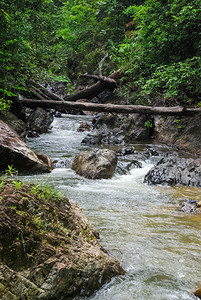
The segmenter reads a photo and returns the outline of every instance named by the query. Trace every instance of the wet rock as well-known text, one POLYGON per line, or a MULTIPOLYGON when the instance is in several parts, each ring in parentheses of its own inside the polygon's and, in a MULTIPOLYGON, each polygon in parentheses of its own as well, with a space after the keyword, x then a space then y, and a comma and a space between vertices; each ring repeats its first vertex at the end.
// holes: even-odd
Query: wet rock
POLYGON ((197 201, 190 199, 184 199, 186 200, 182 200, 179 205, 178 210, 179 211, 186 213, 201 213, 201 210, 197 208, 197 201))
POLYGON ((30 131, 30 129, 27 133, 27 137, 36 138, 40 136, 39 133, 38 133, 35 131, 30 131))
POLYGON ((110 178, 113 176, 117 163, 117 157, 115 152, 111 150, 105 149, 95 149, 92 151, 84 151, 77 155, 74 160, 71 167, 76 173, 87 178, 92 179, 110 178))
POLYGON ((54 93, 61 97, 62 98, 64 98, 68 93, 68 89, 69 89, 67 85, 69 83, 66 81, 55 81, 55 82, 48 86, 49 90, 54 93))
POLYGON ((25 138, 27 134, 27 126, 24 121, 21 120, 15 116, 15 115, 8 111, 0 111, 0 120, 4 121, 7 124, 11 127, 18 133, 21 138, 25 138))
POLYGON ((92 128, 90 124, 86 122, 83 123, 82 122, 77 130, 78 132, 91 131, 92 128))
POLYGON ((113 91, 109 89, 105 89, 104 91, 100 93, 97 97, 92 98, 90 101, 94 103, 104 103, 110 98, 113 93, 113 91))
POLYGON ((194 293, 195 296, 201 299, 201 288, 197 289, 194 293))
POLYGON ((189 152, 196 153, 200 155, 201 153, 200 147, 201 143, 200 126, 201 128, 201 116, 199 115, 190 118, 188 117, 170 117, 156 116, 154 117, 155 121, 155 125, 156 139, 158 143, 165 143, 169 145, 173 144, 178 148, 189 152))
POLYGON ((155 149, 151 148, 147 148, 144 150, 144 154, 146 158, 149 158, 153 156, 159 156, 159 154, 155 149))
MULTIPOLYGON (((51 123, 52 123, 54 118, 54 114, 53 111, 47 111, 42 108, 37 108, 36 110, 32 111, 31 112, 27 119, 28 126, 29 128, 29 132, 32 132, 40 134, 42 133, 46 133, 50 127, 51 123)), ((31 134, 32 133, 29 133, 29 137, 31 134)))
POLYGON ((153 128, 149 128, 145 126, 145 122, 147 121, 147 117, 145 115, 135 114, 130 115, 120 114, 114 114, 111 113, 107 114, 98 114, 94 120, 92 124, 93 124, 93 129, 85 138, 81 143, 89 145, 99 144, 124 145, 130 142, 144 140, 149 138, 152 134, 153 128))
POLYGON ((5 181, 1 185, 0 198, 1 196, 0 209, 0 276, 1 280, 0 291, 0 299, 20 299, 33 300, 41 299, 45 300, 54 299, 72 299, 77 296, 82 297, 88 296, 105 283, 110 281, 113 276, 125 273, 116 259, 108 255, 107 251, 100 246, 96 238, 97 234, 86 218, 76 203, 53 193, 40 189, 38 186, 21 184, 17 189, 12 182, 5 181))
POLYGON ((101 129, 95 129, 91 132, 83 139, 81 143, 83 144, 90 145, 97 145, 102 143, 102 139, 103 140, 107 141, 107 132, 109 132, 109 130, 106 126, 102 126, 104 127, 100 130, 101 129))
POLYGON ((47 166, 48 164, 49 169, 52 170, 53 170, 53 164, 50 158, 45 154, 37 154, 38 158, 43 161, 47 166))
POLYGON ((131 160, 133 161, 127 160, 118 160, 117 166, 116 169, 116 173, 120 175, 123 175, 128 174, 131 169, 138 168, 142 168, 142 163, 140 161, 136 160, 131 160))
POLYGON ((55 159, 52 160, 53 166, 53 168, 70 168, 73 161, 73 158, 71 157, 67 158, 59 159, 61 158, 55 159))
POLYGON ((145 177, 144 182, 150 184, 155 184, 168 185, 172 186, 178 184, 180 184, 188 186, 192 186, 201 187, 201 164, 197 164, 197 160, 191 159, 179 158, 177 153, 167 153, 148 173, 145 177))
POLYGON ((8 165, 12 165, 19 171, 25 171, 31 173, 37 173, 50 172, 51 170, 47 164, 40 159, 38 157, 32 150, 27 147, 25 143, 21 140, 18 134, 6 124, 2 121, 0 121, 0 157, 2 158, 0 161, 0 170, 3 171, 7 169, 8 165))
POLYGON ((116 154, 117 152, 117 156, 124 156, 129 155, 134 153, 138 153, 138 152, 134 150, 136 149, 132 146, 133 147, 124 147, 118 150, 117 150, 116 154))
POLYGON ((61 112, 57 111, 55 111, 54 116, 58 118, 62 118, 62 116, 61 112))

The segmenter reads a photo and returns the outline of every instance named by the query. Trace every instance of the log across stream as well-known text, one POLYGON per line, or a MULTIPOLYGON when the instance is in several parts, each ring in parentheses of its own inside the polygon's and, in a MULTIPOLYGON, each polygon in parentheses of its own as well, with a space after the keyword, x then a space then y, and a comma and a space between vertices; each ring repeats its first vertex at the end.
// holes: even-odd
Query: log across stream
POLYGON ((53 109, 66 109, 81 110, 98 112, 121 113, 131 114, 136 113, 151 115, 177 116, 193 116, 201 113, 201 108, 185 108, 177 106, 178 107, 158 107, 154 106, 132 105, 118 105, 109 103, 107 104, 97 104, 86 102, 86 99, 79 99, 79 102, 63 101, 44 100, 28 99, 24 99, 20 100, 21 105, 31 108, 35 108, 39 107, 53 109))
MULTIPOLYGON (((54 169, 52 173, 25 177, 26 181, 47 183, 55 187, 72 199, 77 201, 90 221, 94 224, 100 233, 100 243, 115 256, 119 259, 120 263, 126 271, 126 275, 115 278, 96 293, 88 299, 111 300, 126 300, 130 299, 143 300, 194 300, 193 292, 200 285, 201 272, 200 267, 201 229, 200 225, 201 215, 187 215, 176 210, 179 199, 189 198, 199 200, 200 196, 200 189, 185 187, 166 188, 158 187, 151 187, 143 184, 143 178, 153 164, 153 160, 147 160, 140 169, 133 169, 126 175, 115 174, 114 178, 107 180, 90 180, 79 177, 63 162, 70 161, 78 152, 89 148, 80 144, 86 133, 76 131, 80 123, 86 121, 91 122, 90 117, 82 116, 63 115, 63 118, 55 118, 52 129, 48 134, 43 134, 38 138, 29 139, 28 144, 34 151, 46 153, 52 159, 58 161, 57 165, 59 168, 54 169)), ((156 147, 158 152, 162 153, 168 149, 153 145, 135 144, 136 150, 141 151, 146 147, 156 147)))

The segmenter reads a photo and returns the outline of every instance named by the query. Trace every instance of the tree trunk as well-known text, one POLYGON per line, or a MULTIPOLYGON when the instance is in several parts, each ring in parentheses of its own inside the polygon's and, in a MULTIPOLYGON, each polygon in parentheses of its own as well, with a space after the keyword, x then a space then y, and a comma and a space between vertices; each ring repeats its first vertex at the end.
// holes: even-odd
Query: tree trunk
MULTIPOLYGON (((125 105, 103 104, 96 104, 88 102, 78 102, 62 101, 44 100, 24 99, 19 102, 24 106, 32 108, 41 107, 48 109, 63 109, 67 110, 69 109, 86 111, 103 112, 116 113, 120 113, 131 114, 136 113, 152 115, 176 116, 192 116, 201 113, 201 108, 194 108, 172 107, 156 107, 137 105, 125 105)), ((86 101, 86 99, 78 99, 81 100, 86 101)))
POLYGON ((76 101, 81 99, 85 99, 90 100, 95 97, 102 92, 107 88, 114 90, 117 86, 116 81, 115 79, 119 78, 121 75, 120 69, 107 77, 100 77, 95 75, 91 75, 87 74, 81 75, 82 77, 91 78, 98 80, 100 80, 98 82, 87 88, 86 88, 79 92, 65 97, 64 100, 69 101, 76 101))

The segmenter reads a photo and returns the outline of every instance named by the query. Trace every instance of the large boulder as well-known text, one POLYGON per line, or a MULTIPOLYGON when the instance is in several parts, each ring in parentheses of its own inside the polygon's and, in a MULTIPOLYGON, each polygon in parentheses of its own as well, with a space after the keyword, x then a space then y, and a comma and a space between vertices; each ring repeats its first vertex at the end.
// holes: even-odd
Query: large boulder
POLYGON ((188 186, 192 186, 201 187, 201 159, 192 159, 180 158, 177 153, 167 153, 146 175, 144 181, 145 183, 152 184, 168 185, 173 186, 177 184, 180 184, 188 186))
POLYGON ((8 165, 12 165, 19 171, 26 171, 31 173, 35 173, 50 172, 51 170, 47 163, 38 158, 38 156, 30 149, 26 145, 20 138, 18 134, 10 127, 7 124, 0 120, 0 158, 1 156, 0 165, 0 170, 3 171, 7 169, 8 165))
POLYGON ((75 157, 75 158, 71 166, 71 167, 75 172, 81 176, 83 176, 90 179, 100 179, 102 178, 107 179, 112 177, 114 173, 117 163, 117 157, 115 152, 111 150, 105 149, 95 149, 92 151, 83 151, 75 157))
POLYGON ((110 281, 113 276, 125 273, 117 260, 109 255, 99 244, 96 237, 99 235, 90 224, 76 203, 58 195, 51 191, 44 190, 33 184, 28 186, 19 182, 0 181, 0 195, 1 199, 0 204, 0 299, 9 299, 18 300, 22 299, 31 300, 51 300, 72 299, 77 296, 85 297, 91 294, 105 283, 110 281))

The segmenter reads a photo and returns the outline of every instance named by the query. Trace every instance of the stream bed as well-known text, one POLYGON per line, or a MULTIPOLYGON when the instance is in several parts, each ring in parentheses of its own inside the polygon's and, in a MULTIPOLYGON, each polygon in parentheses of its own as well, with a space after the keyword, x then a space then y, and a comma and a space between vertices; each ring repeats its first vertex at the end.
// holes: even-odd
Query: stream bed
MULTIPOLYGON (((177 211, 179 200, 189 198, 196 200, 201 200, 200 189, 178 186, 173 188, 150 186, 143 184, 143 179, 145 175, 153 165, 153 160, 147 160, 142 163, 142 168, 131 169, 129 173, 124 175, 115 174, 112 179, 102 180, 88 180, 77 175, 68 166, 60 164, 60 168, 56 168, 49 174, 22 176, 25 181, 46 183, 61 191, 65 196, 78 202, 84 213, 99 232, 101 245, 120 261, 121 265, 126 271, 126 275, 114 278, 111 282, 105 285, 92 296, 84 299, 113 300, 189 300, 198 299, 192 294, 201 284, 201 258, 200 254, 201 244, 201 215, 190 215, 177 211)), ((38 138, 30 138, 27 142, 28 146, 38 153, 45 153, 53 160, 60 160, 70 159, 83 150, 90 149, 89 147, 81 144, 82 139, 86 136, 86 132, 76 132, 81 122, 91 121, 91 116, 83 116, 63 115, 62 118, 55 118, 52 129, 48 134, 43 134, 38 138)), ((135 149, 142 149, 151 145, 136 144, 135 149)), ((151 146, 163 151, 163 146, 152 145, 151 146)))

